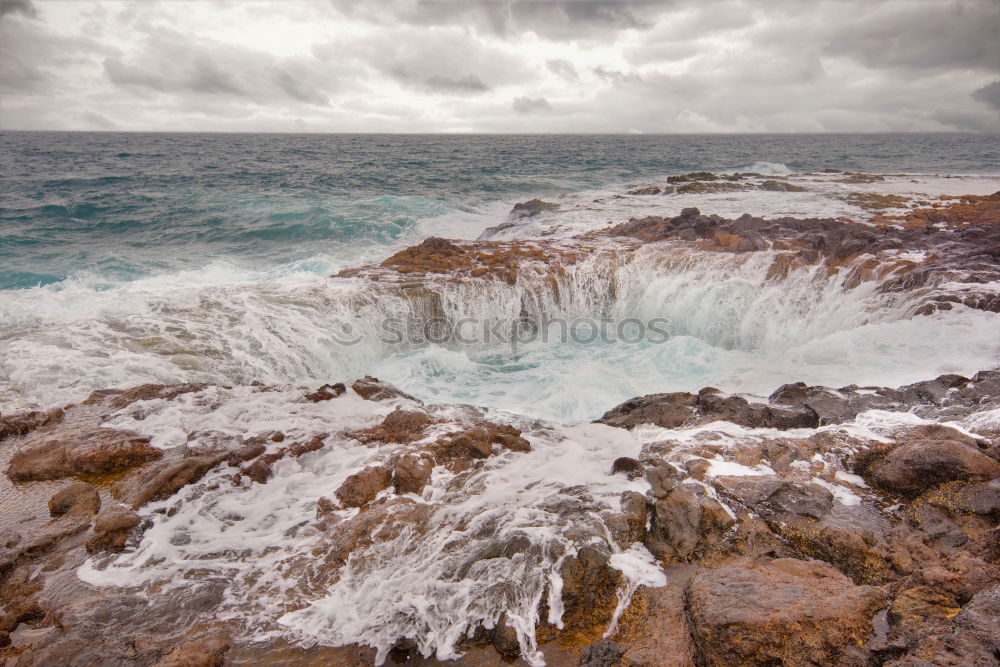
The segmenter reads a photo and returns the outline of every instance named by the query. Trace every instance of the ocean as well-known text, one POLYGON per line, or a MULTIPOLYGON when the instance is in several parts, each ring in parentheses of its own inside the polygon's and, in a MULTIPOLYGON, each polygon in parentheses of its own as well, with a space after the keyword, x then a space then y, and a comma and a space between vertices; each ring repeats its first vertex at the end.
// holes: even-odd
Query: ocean
MULTIPOLYGON (((561 207, 501 233, 496 238, 559 238, 650 213, 676 215, 684 205, 723 215, 858 216, 863 212, 844 198, 848 190, 962 194, 1000 191, 1000 142, 995 135, 488 136, 51 133, 4 132, 0 142, 0 411, 78 401, 94 389, 150 382, 272 383, 310 386, 371 373, 425 400, 469 402, 564 421, 592 419, 617 401, 640 393, 715 385, 732 390, 765 392, 784 381, 900 383, 951 370, 972 370, 989 365, 997 343, 983 313, 950 313, 916 320, 905 306, 886 305, 879 296, 803 279, 795 285, 769 285, 758 267, 690 266, 683 272, 622 275, 616 316, 665 317, 674 324, 668 344, 542 343, 519 350, 363 343, 346 349, 331 335, 348 323, 362 328, 397 307, 363 282, 329 278, 341 269, 374 262, 430 236, 473 239, 506 220, 513 204, 538 197, 561 207), (668 175, 698 170, 773 175, 821 174, 826 169, 894 175, 879 183, 846 187, 815 179, 805 193, 765 192, 649 197, 623 195, 632 187, 665 182, 668 175)), ((455 294, 455 314, 481 318, 499 312, 516 317, 524 294, 499 286, 484 293, 455 294)), ((597 306, 583 298, 564 316, 595 316, 597 306)), ((578 275, 579 285, 602 277, 578 275)))

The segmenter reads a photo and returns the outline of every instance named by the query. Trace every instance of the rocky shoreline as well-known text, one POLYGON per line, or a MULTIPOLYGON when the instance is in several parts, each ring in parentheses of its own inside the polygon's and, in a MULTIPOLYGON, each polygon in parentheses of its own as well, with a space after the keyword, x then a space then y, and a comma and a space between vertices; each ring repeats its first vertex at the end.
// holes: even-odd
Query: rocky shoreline
MULTIPOLYGON (((372 376, 310 389, 266 385, 154 384, 99 391, 77 404, 0 417, 0 658, 8 665, 372 664, 385 660, 415 664, 499 665, 513 660, 554 665, 984 665, 1000 663, 1000 369, 986 368, 969 377, 951 374, 900 387, 782 385, 766 398, 726 393, 714 388, 639 396, 612 407, 593 424, 563 425, 468 405, 429 405, 372 376)), ((581 262, 620 262, 644 253, 669 266, 685 253, 769 254, 773 279, 807 268, 840 277, 844 290, 871 283, 880 293, 908 295, 915 318, 956 307, 1000 313, 1000 193, 942 201, 868 224, 836 220, 723 218, 687 208, 678 216, 635 219, 572 238, 514 241, 429 239, 382 262, 338 274, 440 309, 439 281, 518 285, 527 280, 558 293, 566 268, 581 262)), ((669 187, 745 187, 739 180, 690 174, 669 187)), ((553 205, 535 201, 514 208, 511 224, 553 205)), ((758 187, 786 191, 770 179, 758 187)))

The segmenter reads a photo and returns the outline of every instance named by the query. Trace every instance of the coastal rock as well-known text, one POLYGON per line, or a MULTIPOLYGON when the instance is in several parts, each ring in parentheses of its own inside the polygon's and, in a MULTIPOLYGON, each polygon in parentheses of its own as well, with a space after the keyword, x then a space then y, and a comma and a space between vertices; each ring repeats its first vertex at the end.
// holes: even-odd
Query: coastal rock
POLYGON ((344 507, 361 507, 372 501, 382 490, 389 487, 392 482, 392 474, 385 466, 370 466, 347 477, 343 484, 336 490, 335 495, 344 507))
POLYGON ((385 417, 381 423, 369 429, 354 431, 347 434, 365 444, 373 442, 396 443, 409 443, 422 437, 426 427, 437 422, 425 412, 411 409, 398 408, 385 417))
POLYGON ((7 476, 13 481, 27 481, 57 479, 70 476, 102 476, 122 471, 160 458, 163 452, 149 444, 150 438, 131 432, 102 428, 91 428, 46 438, 39 438, 15 452, 7 469, 7 476))
POLYGON ((87 542, 86 547, 88 551, 113 550, 120 550, 124 547, 133 528, 137 527, 141 522, 139 515, 129 508, 123 505, 113 505, 102 510, 95 520, 93 528, 94 536, 87 542))
POLYGON ((425 457, 417 454, 407 454, 400 458, 395 465, 392 474, 393 485, 397 493, 421 493, 424 487, 430 479, 434 465, 432 461, 425 457))
POLYGON ((679 428, 716 421, 725 421, 752 428, 773 428, 783 430, 798 428, 815 428, 819 421, 818 415, 809 407, 801 405, 773 405, 749 402, 744 397, 723 394, 711 388, 704 388, 697 395, 684 392, 653 394, 628 400, 605 413, 598 421, 613 426, 631 429, 641 424, 651 424, 667 428, 679 428))
POLYGON ((450 458, 462 457, 477 458, 487 458, 493 454, 495 446, 517 452, 527 452, 531 450, 530 443, 521 436, 521 431, 512 426, 483 421, 475 423, 441 437, 431 448, 432 452, 450 458))
POLYGON ((645 543, 650 552, 659 557, 688 562, 714 548, 722 548, 722 537, 737 521, 719 501, 711 496, 703 485, 685 484, 673 490, 664 498, 656 500, 653 506, 651 525, 645 543))
POLYGON ((665 567, 666 585, 658 588, 640 587, 634 595, 630 606, 623 614, 619 624, 620 632, 614 637, 628 649, 619 664, 625 667, 695 667, 695 648, 687 615, 687 589, 692 578, 703 570, 696 565, 678 564, 665 567))
POLYGON ((196 455, 179 459, 165 460, 136 470, 114 484, 110 490, 113 497, 135 509, 155 500, 162 500, 169 497, 185 486, 198 481, 213 467, 225 459, 226 454, 196 455))
POLYGON ((806 188, 790 183, 784 181, 770 180, 766 180, 757 187, 762 190, 780 192, 802 192, 806 191, 806 188))
POLYGON ((886 603, 881 589, 857 585, 826 563, 783 558, 770 561, 736 563, 698 574, 691 582, 688 593, 692 630, 701 660, 706 665, 759 664, 835 664, 848 647, 864 642, 872 630, 872 615, 886 603))
POLYGON ((544 212, 555 211, 559 208, 558 204, 543 201, 539 199, 533 199, 528 201, 515 204, 509 215, 513 219, 534 217, 544 212))
POLYGON ((22 436, 40 427, 55 423, 61 419, 64 413, 63 409, 55 409, 50 411, 32 411, 17 413, 12 415, 0 416, 0 441, 7 437, 22 436))
POLYGON ((564 621, 567 626, 582 630, 597 625, 604 626, 610 619, 616 605, 616 591, 622 577, 621 572, 610 566, 610 554, 604 546, 594 544, 580 547, 576 554, 568 557, 564 560, 560 572, 563 582, 562 596, 565 610, 564 621))
POLYGON ((933 487, 955 480, 982 481, 1000 477, 1000 463, 968 445, 952 440, 923 440, 907 443, 892 450, 874 472, 871 479, 881 487, 907 497, 915 497, 933 487))
POLYGON ((155 663, 154 667, 221 667, 224 663, 225 654, 230 650, 230 640, 226 633, 220 631, 192 640, 183 642, 169 651, 162 659, 155 663))
POLYGON ((582 652, 579 664, 582 667, 611 667, 619 663, 626 651, 626 647, 618 643, 604 639, 590 645, 582 652))
POLYGON ((365 376, 365 377, 352 383, 351 387, 353 391, 366 400, 375 401, 382 401, 401 398, 418 403, 421 402, 399 390, 391 385, 371 376, 365 376))
POLYGON ((636 479, 643 476, 645 472, 643 465, 638 460, 628 457, 618 457, 612 464, 611 474, 621 474, 625 476, 629 479, 636 479))
POLYGON ((54 517, 66 514, 78 514, 82 516, 90 516, 97 513, 101 505, 100 495, 96 488, 91 485, 81 481, 74 481, 63 487, 52 496, 48 503, 50 515, 54 517))
POLYGON ((340 396, 346 391, 346 386, 342 383, 337 383, 333 384, 327 384, 323 385, 316 390, 305 395, 306 399, 313 403, 331 400, 340 396))

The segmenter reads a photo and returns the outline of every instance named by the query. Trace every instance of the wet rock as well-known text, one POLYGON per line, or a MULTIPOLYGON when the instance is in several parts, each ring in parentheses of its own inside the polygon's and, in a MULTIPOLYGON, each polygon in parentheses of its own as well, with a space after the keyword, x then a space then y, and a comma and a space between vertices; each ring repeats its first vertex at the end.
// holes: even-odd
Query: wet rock
POLYGON ((537 199, 533 199, 528 201, 515 204, 509 215, 513 219, 534 217, 544 212, 553 211, 557 211, 559 208, 558 204, 547 202, 537 199))
POLYGON ((662 462, 646 470, 645 475, 647 481, 650 485, 650 494, 655 498, 664 498, 673 490, 678 486, 683 478, 681 471, 675 466, 669 463, 662 462))
POLYGON ((110 490, 112 496, 124 503, 136 509, 151 501, 162 500, 169 497, 185 486, 197 482, 212 468, 227 458, 224 453, 214 455, 199 455, 178 459, 159 461, 154 464, 144 467, 131 473, 113 485, 110 490))
POLYGON ((746 190, 748 187, 737 183, 725 182, 710 182, 696 181, 678 185, 675 191, 679 194, 708 194, 746 190))
POLYGON ((667 182, 672 184, 685 183, 696 181, 713 181, 718 180, 719 177, 713 173, 701 171, 703 172, 692 172, 685 174, 668 176, 667 182))
POLYGON ((657 186, 648 186, 646 187, 641 187, 630 190, 625 194, 632 195, 658 195, 662 193, 662 189, 657 186))
POLYGON ((623 549, 627 549, 636 542, 641 542, 645 539, 648 508, 646 498, 640 493, 633 491, 625 491, 620 498, 621 513, 613 514, 605 519, 605 523, 619 547, 623 549))
POLYGON ((94 521, 93 531, 94 535, 86 544, 87 550, 93 552, 103 550, 120 550, 124 547, 133 529, 141 523, 141 517, 130 508, 123 505, 114 505, 103 509, 94 521))
POLYGON ((699 398, 696 395, 684 392, 675 393, 653 394, 628 400, 605 413, 598 421, 611 426, 631 429, 641 424, 652 424, 668 428, 677 428, 689 422, 695 416, 699 398))
POLYGON ((315 391, 305 395, 306 399, 313 403, 331 400, 340 396, 346 391, 346 386, 342 383, 337 383, 333 384, 326 384, 320 387, 315 391))
POLYGON ((763 190, 781 192, 802 192, 806 191, 806 188, 782 181, 771 180, 767 180, 758 185, 759 189, 763 190))
POLYGON ((449 458, 459 457, 486 458, 494 454, 494 446, 508 449, 517 452, 528 452, 531 448, 529 442, 521 436, 521 431, 511 426, 489 422, 479 422, 463 428, 459 431, 445 435, 433 445, 432 450, 436 453, 449 458))
POLYGON ((395 465, 392 475, 393 485, 397 493, 413 493, 420 494, 431 477, 434 465, 432 461, 425 457, 415 454, 408 454, 401 457, 395 465))
MULTIPOLYGON (((325 436, 319 435, 303 442, 297 442, 268 454, 263 454, 263 449, 253 450, 261 452, 256 459, 241 469, 241 473, 258 484, 265 484, 271 477, 273 464, 278 461, 290 457, 294 458, 320 449, 325 446, 325 436)), ((230 464, 236 463, 236 459, 245 457, 231 454, 225 457, 230 464)), ((250 454, 249 450, 246 454, 250 454)))
POLYGON ((872 479, 880 487, 907 497, 914 497, 938 485, 955 480, 982 481, 1000 477, 1000 463, 968 445, 952 440, 925 440, 907 443, 892 450, 875 470, 872 479))
POLYGON ((714 548, 721 547, 722 537, 728 529, 736 523, 735 519, 718 500, 711 497, 704 486, 693 484, 685 484, 671 491, 665 498, 657 499, 653 506, 652 521, 645 543, 650 552, 657 556, 687 562, 714 548))
POLYGON ((437 421, 421 410, 414 410, 398 408, 385 417, 381 423, 369 429, 349 432, 348 435, 366 444, 373 442, 398 443, 410 443, 423 437, 425 428, 437 421))
POLYGON ((102 476, 122 471, 162 457, 162 451, 150 445, 149 438, 135 433, 102 428, 91 428, 54 437, 40 438, 14 453, 7 470, 7 476, 13 481, 48 480, 77 475, 92 476, 102 476))
POLYGON ((361 507, 372 501, 382 490, 389 487, 392 482, 392 474, 385 466, 370 466, 347 477, 344 483, 336 490, 335 495, 344 507, 361 507))
POLYGON ((621 474, 632 480, 643 476, 645 471, 643 466, 638 460, 628 457, 619 457, 612 463, 611 475, 621 474))
POLYGON ((988 482, 966 485, 959 492, 956 507, 963 511, 988 517, 995 521, 1000 520, 1000 479, 994 479, 988 482))
POLYGON ((65 412, 61 409, 55 409, 50 411, 32 411, 16 413, 11 415, 0 416, 0 440, 7 437, 22 436, 40 427, 58 422, 65 412))
POLYGON ((872 632, 872 615, 886 603, 881 589, 856 585, 828 564, 817 561, 779 559, 728 565, 699 574, 691 582, 688 593, 689 609, 693 633, 701 661, 707 665, 756 664, 836 664, 848 646, 862 643, 872 632))
POLYGON ((575 555, 567 557, 563 562, 560 572, 563 582, 564 621, 568 627, 574 627, 580 629, 607 623, 612 616, 617 600, 616 591, 621 579, 621 573, 609 565, 610 554, 604 546, 592 545, 584 545, 575 555))
POLYGON ((611 667, 618 664, 626 651, 626 647, 613 641, 603 639, 590 645, 583 650, 579 663, 580 667, 611 667))
POLYGON ((96 488, 82 481, 73 481, 56 492, 50 499, 48 505, 51 516, 60 516, 68 513, 89 516, 97 513, 101 505, 100 495, 96 488))
POLYGON ((689 628, 686 606, 686 592, 691 579, 702 569, 696 565, 681 564, 668 566, 665 570, 667 585, 657 588, 640 587, 634 595, 630 606, 624 611, 619 624, 619 633, 613 637, 628 649, 620 664, 626 667, 695 667, 695 647, 689 628))
POLYGON ((156 663, 154 667, 220 667, 225 663, 224 658, 230 647, 230 640, 224 632, 216 632, 200 638, 184 642, 173 648, 160 660, 156 663))
POLYGON ((360 396, 364 399, 374 401, 381 401, 393 399, 405 399, 420 403, 416 399, 401 391, 389 384, 381 381, 377 378, 370 376, 365 377, 352 383, 351 388, 360 396))
POLYGON ((502 654, 507 656, 516 657, 520 654, 520 647, 515 629, 509 622, 505 614, 503 614, 497 623, 491 634, 491 640, 494 647, 502 654))

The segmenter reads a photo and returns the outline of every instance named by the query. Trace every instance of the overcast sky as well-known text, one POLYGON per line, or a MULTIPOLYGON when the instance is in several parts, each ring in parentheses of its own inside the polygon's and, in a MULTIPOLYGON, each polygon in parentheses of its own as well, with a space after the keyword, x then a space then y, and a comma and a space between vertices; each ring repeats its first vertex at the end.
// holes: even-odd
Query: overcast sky
POLYGON ((321 0, 0 0, 0 129, 72 129, 361 132, 650 132, 1000 131, 1000 0, 803 1, 679 0, 671 2, 520 1, 321 0))

